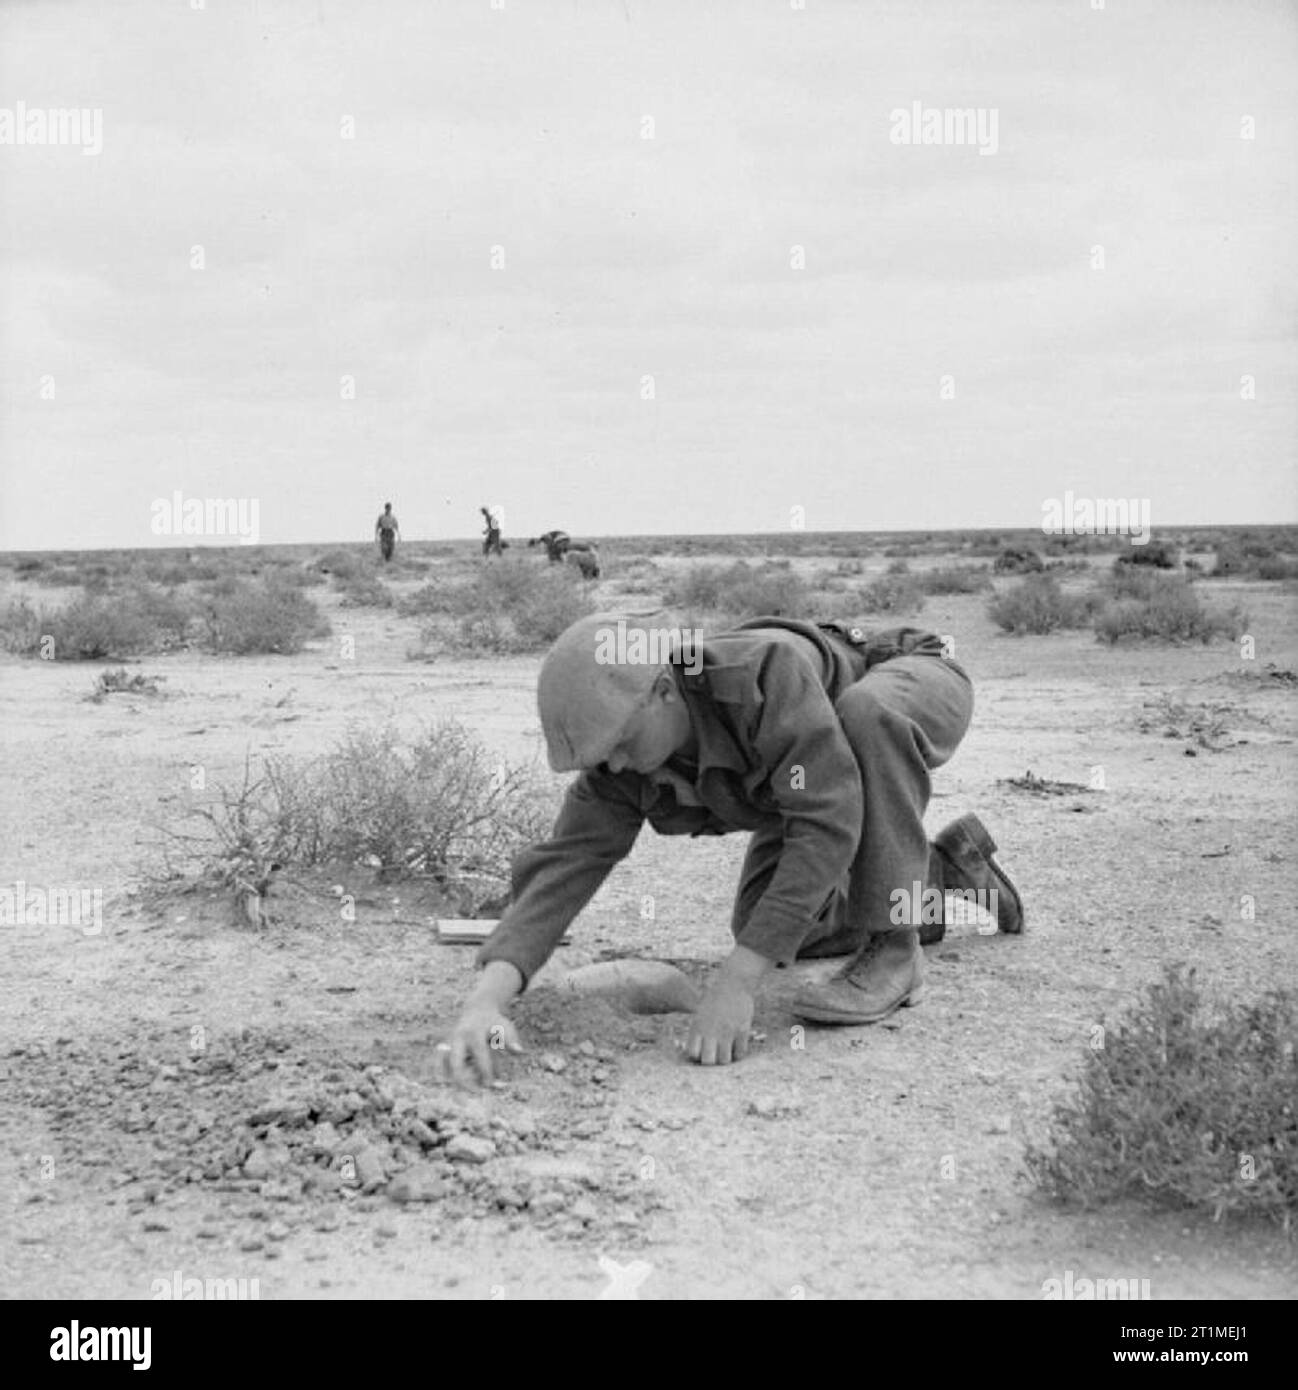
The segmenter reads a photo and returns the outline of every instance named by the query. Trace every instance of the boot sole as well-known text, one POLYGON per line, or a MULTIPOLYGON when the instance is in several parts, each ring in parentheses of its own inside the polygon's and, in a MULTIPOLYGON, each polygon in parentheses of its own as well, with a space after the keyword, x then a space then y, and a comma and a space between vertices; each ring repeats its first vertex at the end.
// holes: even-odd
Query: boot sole
POLYGON ((811 1004, 805 1005, 794 1003, 793 1010, 796 1016, 814 1022, 862 1026, 882 1021, 901 1008, 914 1007, 921 1001, 922 986, 917 985, 905 996, 886 1010, 865 1016, 859 1013, 811 1004))

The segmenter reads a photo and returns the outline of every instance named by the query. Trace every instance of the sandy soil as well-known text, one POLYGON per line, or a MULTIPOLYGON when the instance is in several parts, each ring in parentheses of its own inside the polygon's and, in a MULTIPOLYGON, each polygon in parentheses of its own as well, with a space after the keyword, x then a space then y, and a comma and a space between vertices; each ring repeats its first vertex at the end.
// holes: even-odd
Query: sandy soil
MULTIPOLYGON (((1040 1297, 1044 1280, 1074 1276, 1149 1279, 1152 1297, 1291 1297, 1298 1291, 1298 1254, 1270 1229, 1140 1212, 1066 1215, 1032 1196, 1019 1162, 1080 1066, 1093 1024, 1113 1015, 1172 958, 1190 961, 1222 993, 1250 997, 1297 971, 1291 831, 1295 823, 1293 689, 1257 677, 1266 664, 1298 668, 1298 619, 1279 586, 1231 584, 1252 614, 1258 655, 1241 661, 1236 647, 1103 649, 1088 634, 1012 639, 996 634, 978 596, 929 600, 922 622, 947 634, 976 681, 978 705, 970 735, 954 761, 936 776, 931 828, 976 809, 999 840, 1028 904, 1022 939, 980 936, 967 929, 930 949, 927 1001, 882 1027, 796 1031, 788 1000, 802 973, 829 963, 780 972, 758 1006, 764 1042, 744 1065, 704 1070, 681 1061, 682 1015, 636 1018, 601 1002, 563 1003, 544 980, 518 1014, 528 1049, 500 1088, 466 1103, 437 1085, 432 1050, 473 978, 472 948, 438 945, 428 922, 437 904, 408 888, 356 875, 354 924, 317 884, 289 885, 271 896, 275 920, 260 933, 238 925, 226 904, 194 895, 161 904, 138 892, 152 826, 208 795, 253 753, 311 753, 331 744, 350 722, 388 720, 408 728, 451 714, 515 759, 537 755, 532 695, 537 660, 406 660, 413 623, 369 610, 344 610, 323 590, 335 636, 294 657, 221 660, 185 653, 138 664, 166 678, 167 698, 86 700, 97 668, 0 658, 5 793, 0 881, 102 887, 105 929, 3 927, 5 968, 0 976, 0 1294, 9 1297, 148 1297, 155 1281, 180 1277, 257 1279, 260 1297, 1040 1297), (439 1167, 438 1199, 399 1202, 302 1182, 303 1127, 273 1107, 287 1096, 333 1104, 355 1090, 354 1126, 387 1152, 388 1170, 422 1167, 413 1120, 495 1148, 485 1162, 439 1167), (1229 708, 1218 751, 1140 724, 1163 694, 1229 708), (1002 783, 1027 772, 1086 784, 1103 767, 1104 791, 1043 798, 1002 783), (232 1177, 250 1145, 294 1148, 295 1162, 261 1179, 232 1177), (339 659, 339 636, 356 636, 356 660, 339 659), (191 792, 191 768, 205 768, 209 793, 191 792), (1256 902, 1255 920, 1241 919, 1241 894, 1256 902)), ((673 960, 699 976, 726 951, 729 900, 743 841, 643 840, 574 928, 554 970, 622 954, 673 960), (653 893, 656 919, 640 918, 641 894, 653 893)))

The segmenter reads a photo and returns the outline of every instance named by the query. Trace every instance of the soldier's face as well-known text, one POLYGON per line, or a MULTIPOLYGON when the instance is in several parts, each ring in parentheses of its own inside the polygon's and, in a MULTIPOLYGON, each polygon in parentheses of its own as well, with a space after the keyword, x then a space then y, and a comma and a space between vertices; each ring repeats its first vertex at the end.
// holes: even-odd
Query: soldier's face
POLYGON ((666 676, 655 688, 648 701, 634 712, 624 727, 616 745, 604 761, 612 773, 628 770, 643 774, 655 771, 689 743, 692 731, 687 710, 671 678, 666 676))

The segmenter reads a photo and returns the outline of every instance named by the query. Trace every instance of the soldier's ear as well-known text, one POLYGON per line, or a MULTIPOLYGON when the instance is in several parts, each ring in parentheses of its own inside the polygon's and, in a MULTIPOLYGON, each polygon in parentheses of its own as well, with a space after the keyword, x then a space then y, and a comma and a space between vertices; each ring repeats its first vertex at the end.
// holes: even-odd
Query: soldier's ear
POLYGON ((678 698, 676 684, 669 671, 663 668, 656 677, 652 689, 652 695, 670 702, 678 698))

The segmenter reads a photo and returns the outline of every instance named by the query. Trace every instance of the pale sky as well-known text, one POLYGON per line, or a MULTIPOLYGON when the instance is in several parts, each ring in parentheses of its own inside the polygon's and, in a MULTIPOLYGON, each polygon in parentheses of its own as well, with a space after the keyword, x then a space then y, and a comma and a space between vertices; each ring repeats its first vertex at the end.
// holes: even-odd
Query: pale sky
POLYGON ((103 151, 0 142, 0 549, 151 545, 155 498, 256 498, 264 543, 365 539, 389 498, 409 539, 475 535, 483 502, 504 507, 506 535, 783 531, 801 506, 807 530, 1040 526, 1045 501, 1063 496, 1149 498, 1153 526, 1298 521, 1298 6, 1261 0, 916 0, 894 3, 760 0, 455 0, 65 3, 0 7, 0 107, 101 109, 103 151), (996 111, 997 146, 894 144, 892 112, 914 106, 996 111))

